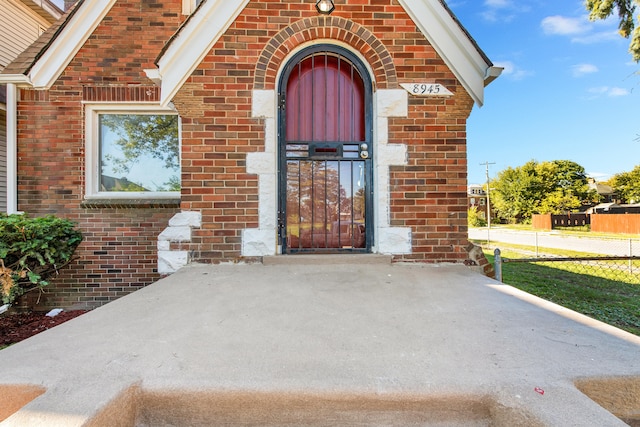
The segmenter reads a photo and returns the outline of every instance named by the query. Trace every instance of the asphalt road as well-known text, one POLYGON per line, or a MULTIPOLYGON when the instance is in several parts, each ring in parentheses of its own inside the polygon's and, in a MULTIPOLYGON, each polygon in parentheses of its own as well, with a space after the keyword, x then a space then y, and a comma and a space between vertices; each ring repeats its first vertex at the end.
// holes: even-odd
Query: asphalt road
POLYGON ((557 232, 543 232, 523 231, 499 228, 493 228, 489 229, 485 228, 469 228, 469 239, 474 240, 488 240, 491 242, 499 242, 544 248, 563 249, 567 250, 593 253, 602 255, 619 256, 640 256, 640 239, 592 237, 578 237, 563 235, 557 232))

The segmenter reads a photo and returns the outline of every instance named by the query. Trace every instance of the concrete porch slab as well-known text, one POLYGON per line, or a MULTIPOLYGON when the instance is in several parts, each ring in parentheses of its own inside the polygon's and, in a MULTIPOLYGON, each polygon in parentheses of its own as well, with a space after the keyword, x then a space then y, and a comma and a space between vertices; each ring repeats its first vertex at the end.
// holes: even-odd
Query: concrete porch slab
POLYGON ((45 390, 1 422, 1 426, 41 426, 370 425, 625 426, 614 405, 605 410, 574 385, 579 380, 583 391, 598 386, 596 379, 625 379, 610 384, 630 384, 624 420, 633 421, 635 391, 640 380, 640 338, 594 321, 501 284, 462 267, 409 264, 298 264, 190 266, 144 289, 13 346, 0 351, 0 387, 34 387, 45 390))

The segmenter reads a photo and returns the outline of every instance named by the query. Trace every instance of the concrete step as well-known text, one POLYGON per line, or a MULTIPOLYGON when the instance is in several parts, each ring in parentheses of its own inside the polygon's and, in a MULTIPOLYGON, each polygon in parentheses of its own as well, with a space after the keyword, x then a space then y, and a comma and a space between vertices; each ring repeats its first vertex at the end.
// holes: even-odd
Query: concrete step
POLYGON ((343 254, 303 254, 287 255, 269 256, 263 257, 262 263, 265 265, 325 265, 348 264, 391 264, 392 260, 392 255, 370 254, 354 254, 347 253, 343 254))

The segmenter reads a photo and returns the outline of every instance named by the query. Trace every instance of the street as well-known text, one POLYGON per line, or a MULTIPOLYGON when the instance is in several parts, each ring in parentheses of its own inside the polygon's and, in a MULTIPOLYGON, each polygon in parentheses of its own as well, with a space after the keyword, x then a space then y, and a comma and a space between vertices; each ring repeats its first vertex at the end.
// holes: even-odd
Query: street
POLYGON ((640 256, 640 239, 597 237, 587 237, 569 236, 553 231, 524 231, 501 228, 490 228, 469 228, 469 240, 488 240, 492 243, 499 242, 543 248, 563 249, 571 251, 587 252, 601 255, 620 256, 640 256))

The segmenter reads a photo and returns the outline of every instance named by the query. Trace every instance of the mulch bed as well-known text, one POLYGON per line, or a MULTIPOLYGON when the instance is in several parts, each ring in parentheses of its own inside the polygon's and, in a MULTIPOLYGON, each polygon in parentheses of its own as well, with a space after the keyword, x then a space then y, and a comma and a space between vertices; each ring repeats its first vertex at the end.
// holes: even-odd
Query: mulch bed
POLYGON ((46 312, 5 313, 0 316, 0 348, 16 343, 74 318, 85 313, 87 310, 75 310, 71 311, 64 311, 53 317, 46 316, 46 312))

